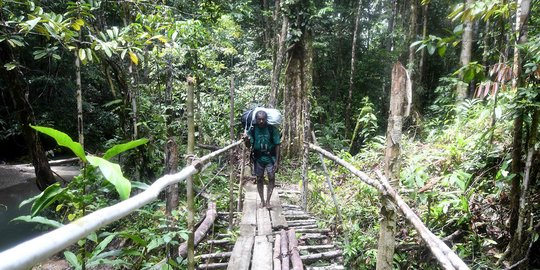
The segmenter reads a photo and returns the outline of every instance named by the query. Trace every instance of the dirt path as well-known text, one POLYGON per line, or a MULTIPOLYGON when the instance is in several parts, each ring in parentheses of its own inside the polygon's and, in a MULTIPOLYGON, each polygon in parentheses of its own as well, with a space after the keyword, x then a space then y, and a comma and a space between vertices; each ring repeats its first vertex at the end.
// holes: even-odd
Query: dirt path
MULTIPOLYGON (((35 178, 34 167, 30 165, 24 164, 18 165, 0 165, 0 190, 3 190, 15 185, 30 182, 35 183, 35 178)), ((70 180, 80 172, 78 166, 51 166, 51 168, 56 174, 60 175, 63 179, 70 180)))
MULTIPOLYGON (((42 233, 42 231, 36 229, 35 224, 20 222, 11 222, 12 219, 22 215, 28 215, 30 212, 30 204, 20 209, 19 204, 24 200, 40 193, 35 183, 35 175, 33 166, 27 165, 0 165, 0 232, 2 232, 2 237, 0 237, 0 252, 19 243, 42 233)), ((51 168, 54 172, 67 181, 71 180, 75 176, 79 174, 79 166, 52 166, 51 168)), ((61 180, 57 175, 57 180, 61 180)))

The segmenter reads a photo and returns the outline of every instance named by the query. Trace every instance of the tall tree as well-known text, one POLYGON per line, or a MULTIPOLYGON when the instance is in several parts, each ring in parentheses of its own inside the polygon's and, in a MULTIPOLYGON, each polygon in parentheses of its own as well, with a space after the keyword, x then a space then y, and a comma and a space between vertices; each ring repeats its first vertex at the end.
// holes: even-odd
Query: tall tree
POLYGON ((304 115, 305 105, 312 87, 313 74, 312 57, 313 57, 312 38, 310 23, 310 15, 311 1, 300 1, 289 7, 288 17, 294 15, 290 20, 293 24, 290 26, 296 31, 291 31, 294 33, 293 42, 290 47, 288 68, 285 75, 284 108, 284 114, 283 138, 282 145, 284 145, 284 156, 299 158, 302 154, 304 138, 304 123, 306 120, 304 115))
MULTIPOLYGON (((464 25, 462 37, 462 43, 460 57, 460 64, 462 67, 466 66, 470 63, 471 59, 472 48, 473 40, 473 20, 471 16, 467 16, 469 17, 464 18, 464 25)), ((460 103, 467 98, 468 94, 468 88, 465 83, 461 83, 457 85, 456 96, 456 103, 460 103)), ((464 7, 465 10, 470 8, 474 5, 474 0, 466 0, 466 3, 464 7)), ((463 74, 460 74, 460 78, 463 79, 463 74)))
MULTIPOLYGON (((518 108, 518 111, 514 120, 512 160, 511 170, 515 175, 512 180, 510 196, 511 204, 510 230, 513 237, 512 241, 510 245, 511 258, 513 262, 520 261, 525 256, 526 250, 523 244, 523 229, 520 224, 520 218, 523 223, 525 207, 520 207, 520 198, 526 198, 528 179, 523 179, 521 175, 524 171, 522 159, 522 149, 524 113, 523 109, 518 108), (524 185, 521 185, 522 179, 524 185)), ((517 0, 515 32, 515 42, 513 64, 513 73, 512 88, 516 90, 525 81, 521 79, 522 67, 519 45, 527 43, 528 23, 531 2, 528 0, 517 0)), ((538 116, 534 109, 535 123, 531 127, 537 128, 538 122, 538 116)), ((536 136, 536 130, 530 132, 529 136, 536 136)), ((529 141, 535 142, 535 138, 530 137, 529 141)), ((519 94, 515 98, 521 98, 519 94)), ((528 171, 525 171, 525 175, 528 175, 528 171)))
MULTIPOLYGON (((422 5, 422 11, 423 9, 422 16, 422 38, 424 41, 427 37, 428 16, 429 6, 429 2, 422 5)), ((423 77, 425 60, 425 55, 426 49, 422 48, 420 55, 420 57, 418 67, 417 77, 419 82, 421 81, 423 77)))
POLYGON ((279 83, 285 51, 285 46, 287 35, 289 21, 287 15, 281 15, 282 20, 280 33, 276 35, 277 50, 273 66, 271 84, 271 91, 269 100, 269 104, 272 108, 277 106, 279 90, 279 83))
MULTIPOLYGON (((172 128, 173 124, 178 119, 175 119, 175 114, 172 109, 173 99, 173 79, 174 81, 172 61, 168 55, 166 57, 167 68, 166 66, 167 82, 165 88, 165 102, 167 122, 167 142, 165 146, 165 158, 166 174, 176 174, 179 163, 178 146, 174 129, 172 128)), ((167 191, 166 208, 166 213, 171 216, 172 211, 178 207, 179 199, 179 190, 178 183, 170 186, 167 191)))
POLYGON ((8 89, 11 100, 12 109, 16 112, 17 117, 20 122, 22 131, 26 146, 32 159, 32 163, 34 167, 36 178, 36 183, 39 189, 43 190, 56 182, 51 170, 44 150, 40 139, 36 131, 29 126, 36 124, 34 112, 31 104, 29 100, 29 88, 25 80, 21 69, 16 62, 14 53, 7 40, 0 43, 0 75, 8 89), (7 70, 9 65, 16 65, 12 70, 7 70))
MULTIPOLYGON (((392 81, 390 103, 390 116, 389 114, 386 136, 385 167, 385 174, 393 188, 397 189, 399 186, 399 182, 401 162, 400 152, 403 120, 405 115, 405 98, 407 79, 406 70, 399 62, 393 65, 392 76, 392 81)), ((396 209, 387 197, 381 195, 380 226, 376 268, 379 270, 393 269, 393 257, 395 248, 396 218, 396 209)))
POLYGON ((356 62, 356 47, 358 31, 360 22, 360 18, 362 9, 362 0, 358 0, 358 4, 356 16, 352 42, 351 49, 351 58, 349 82, 349 86, 345 116, 345 136, 348 137, 351 126, 351 121, 349 120, 353 118, 351 114, 352 101, 352 97, 354 86, 354 78, 356 62))

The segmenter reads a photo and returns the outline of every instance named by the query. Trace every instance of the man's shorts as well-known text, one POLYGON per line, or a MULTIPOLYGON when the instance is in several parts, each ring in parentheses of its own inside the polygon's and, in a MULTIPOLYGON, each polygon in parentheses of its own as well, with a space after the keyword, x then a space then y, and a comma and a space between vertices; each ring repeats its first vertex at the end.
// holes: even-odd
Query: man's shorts
POLYGON ((270 177, 274 176, 274 164, 261 165, 258 161, 255 161, 254 164, 254 172, 255 176, 260 177, 262 177, 264 174, 265 169, 269 178, 270 177))

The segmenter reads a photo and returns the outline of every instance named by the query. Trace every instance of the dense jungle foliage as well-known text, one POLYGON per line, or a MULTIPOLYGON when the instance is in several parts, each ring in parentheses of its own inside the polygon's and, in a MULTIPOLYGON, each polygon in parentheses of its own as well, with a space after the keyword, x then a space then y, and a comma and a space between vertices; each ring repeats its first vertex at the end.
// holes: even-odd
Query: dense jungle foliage
MULTIPOLYGON (((540 60, 540 12, 538 1, 513 0, 388 0, 366 1, 325 0, 202 1, 0 0, 0 161, 4 163, 36 163, 37 147, 50 159, 73 156, 73 152, 42 133, 37 139, 28 124, 54 128, 80 143, 85 152, 105 159, 89 163, 98 167, 120 165, 135 194, 172 169, 166 166, 170 141, 178 144, 176 170, 185 166, 189 132, 194 132, 198 146, 223 146, 229 143, 230 88, 234 88, 235 135, 241 136, 240 114, 254 105, 275 106, 284 113, 284 142, 291 142, 305 121, 294 108, 309 109, 309 119, 319 144, 374 177, 373 168, 383 168, 393 63, 400 61, 406 67, 412 86, 410 116, 404 119, 399 192, 434 234, 443 239, 473 269, 539 269, 540 197, 540 153, 538 140, 540 60), (188 130, 188 81, 195 83, 195 131, 188 130), (128 143, 129 147, 106 158, 114 146, 128 143), (291 124, 296 115, 301 123, 291 124)), ((149 269, 160 262, 175 268, 186 268, 186 261, 176 257, 175 249, 187 238, 187 204, 184 184, 180 184, 179 206, 168 214, 164 200, 150 204, 123 220, 94 233, 62 255, 76 269, 107 265, 117 269, 149 269)), ((310 156, 308 209, 321 217, 320 224, 337 230, 347 269, 374 269, 376 264, 380 198, 376 191, 354 178, 346 170, 327 161, 343 216, 343 223, 338 222, 318 156, 310 156)), ((51 201, 40 200, 33 213, 43 225, 55 227, 122 200, 118 182, 100 174, 96 168, 87 164, 73 181, 48 188, 51 201)), ((397 269, 436 269, 440 268, 411 226, 399 219, 393 267, 397 269)), ((221 160, 195 179, 195 187, 217 198, 218 211, 228 211, 228 176, 223 173, 227 161, 221 160)), ((277 181, 300 186, 300 152, 291 147, 277 181)), ((201 215, 206 206, 204 196, 196 196, 196 208, 201 215)), ((214 233, 226 232, 228 224, 218 224, 214 233)), ((209 152, 202 147, 196 147, 198 156, 209 152)))

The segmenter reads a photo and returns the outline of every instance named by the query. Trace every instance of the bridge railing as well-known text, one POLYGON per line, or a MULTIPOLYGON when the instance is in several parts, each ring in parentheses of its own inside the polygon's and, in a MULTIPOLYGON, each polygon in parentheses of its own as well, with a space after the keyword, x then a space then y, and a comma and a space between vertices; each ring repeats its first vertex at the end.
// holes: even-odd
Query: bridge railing
POLYGON ((407 221, 412 224, 438 261, 444 269, 453 270, 465 270, 469 268, 447 245, 430 231, 423 223, 420 218, 416 215, 399 195, 391 186, 387 179, 383 176, 381 172, 377 171, 376 172, 381 181, 377 181, 371 178, 365 173, 359 170, 349 163, 343 160, 314 144, 309 144, 309 148, 313 151, 320 153, 329 159, 348 169, 352 173, 360 178, 366 184, 376 189, 380 193, 389 197, 392 202, 399 210, 407 221))
POLYGON ((242 141, 240 140, 221 149, 204 156, 199 159, 195 159, 192 165, 186 167, 176 174, 166 175, 158 179, 144 191, 126 200, 105 208, 96 211, 48 233, 22 243, 12 248, 0 253, 0 270, 15 269, 27 269, 61 251, 93 232, 107 225, 124 217, 145 205, 157 199, 158 195, 162 191, 168 186, 179 182, 203 170, 205 165, 212 159, 239 145, 242 141))

